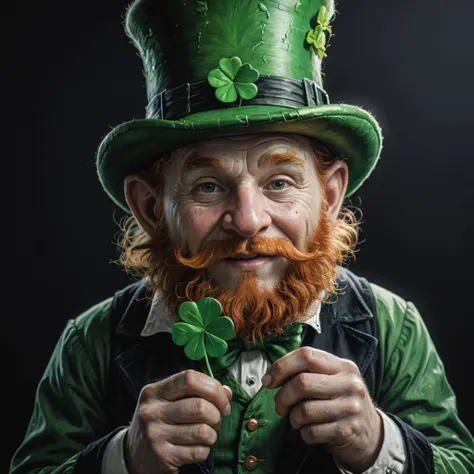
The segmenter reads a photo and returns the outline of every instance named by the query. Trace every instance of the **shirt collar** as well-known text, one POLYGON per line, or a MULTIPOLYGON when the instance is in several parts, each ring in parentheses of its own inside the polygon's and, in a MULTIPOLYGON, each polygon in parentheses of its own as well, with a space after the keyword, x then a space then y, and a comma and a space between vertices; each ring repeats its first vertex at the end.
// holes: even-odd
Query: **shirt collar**
MULTIPOLYGON (((159 293, 155 293, 146 322, 141 332, 141 337, 149 337, 159 333, 171 333, 174 324, 179 321, 177 317, 168 310, 163 301, 159 293)), ((321 303, 318 299, 312 305, 309 311, 309 313, 313 315, 308 319, 301 322, 316 330, 321 335, 321 325, 320 321, 321 303)))

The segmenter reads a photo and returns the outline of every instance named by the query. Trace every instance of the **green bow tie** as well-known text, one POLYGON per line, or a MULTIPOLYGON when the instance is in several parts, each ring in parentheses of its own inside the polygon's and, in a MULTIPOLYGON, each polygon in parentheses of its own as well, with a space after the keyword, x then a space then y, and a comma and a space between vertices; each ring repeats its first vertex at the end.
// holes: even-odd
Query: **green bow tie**
POLYGON ((217 358, 212 358, 210 361, 212 369, 217 372, 231 366, 239 357, 242 351, 259 350, 264 351, 272 363, 283 356, 301 347, 303 330, 303 324, 299 323, 295 323, 288 327, 285 334, 274 336, 271 340, 263 342, 259 341, 255 343, 246 343, 239 339, 234 338, 228 342, 228 351, 224 356, 217 358))

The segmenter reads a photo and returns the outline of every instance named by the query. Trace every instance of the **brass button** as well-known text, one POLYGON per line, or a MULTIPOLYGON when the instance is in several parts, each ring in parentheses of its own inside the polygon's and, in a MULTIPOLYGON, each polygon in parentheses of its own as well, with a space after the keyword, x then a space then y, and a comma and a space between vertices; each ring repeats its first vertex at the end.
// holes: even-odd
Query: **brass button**
POLYGON ((259 424, 257 420, 252 418, 253 419, 249 419, 246 425, 247 429, 252 432, 258 429, 259 424))
POLYGON ((249 455, 244 461, 244 465, 247 470, 251 471, 255 469, 257 469, 256 468, 258 464, 258 460, 255 456, 251 455, 249 455))

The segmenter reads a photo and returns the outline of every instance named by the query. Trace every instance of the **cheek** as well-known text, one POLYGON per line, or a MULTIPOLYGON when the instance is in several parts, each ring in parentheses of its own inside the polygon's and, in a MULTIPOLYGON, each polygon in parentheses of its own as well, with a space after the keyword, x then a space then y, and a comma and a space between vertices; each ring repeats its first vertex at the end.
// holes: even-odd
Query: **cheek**
POLYGON ((190 247, 191 251, 195 251, 200 244, 211 232, 219 218, 219 214, 211 208, 201 208, 193 206, 194 207, 184 208, 182 209, 181 226, 181 237, 187 242, 190 247))
POLYGON ((309 199, 281 204, 273 205, 271 210, 274 224, 300 249, 304 248, 308 237, 313 231, 319 221, 320 211, 320 207, 309 199))
POLYGON ((194 209, 185 214, 184 221, 189 231, 190 232, 197 235, 205 235, 208 231, 210 219, 209 218, 209 214, 208 210, 194 208, 194 209))

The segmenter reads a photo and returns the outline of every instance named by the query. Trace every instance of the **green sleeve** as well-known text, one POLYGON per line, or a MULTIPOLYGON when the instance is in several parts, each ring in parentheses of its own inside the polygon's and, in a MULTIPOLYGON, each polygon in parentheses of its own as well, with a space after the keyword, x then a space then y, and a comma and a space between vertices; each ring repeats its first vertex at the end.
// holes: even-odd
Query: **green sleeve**
POLYGON ((12 458, 9 474, 50 474, 68 474, 73 472, 75 463, 81 452, 91 443, 105 435, 106 420, 104 413, 107 369, 109 362, 109 330, 108 319, 111 303, 110 299, 95 306, 77 318, 68 322, 54 350, 37 388, 33 413, 23 441, 12 458))
POLYGON ((413 304, 402 299, 382 288, 372 285, 375 296, 381 346, 382 390, 379 405, 384 411, 395 415, 425 436, 429 441, 433 450, 435 474, 474 474, 474 439, 458 416, 455 395, 447 379, 444 366, 439 356, 424 322, 413 304))

